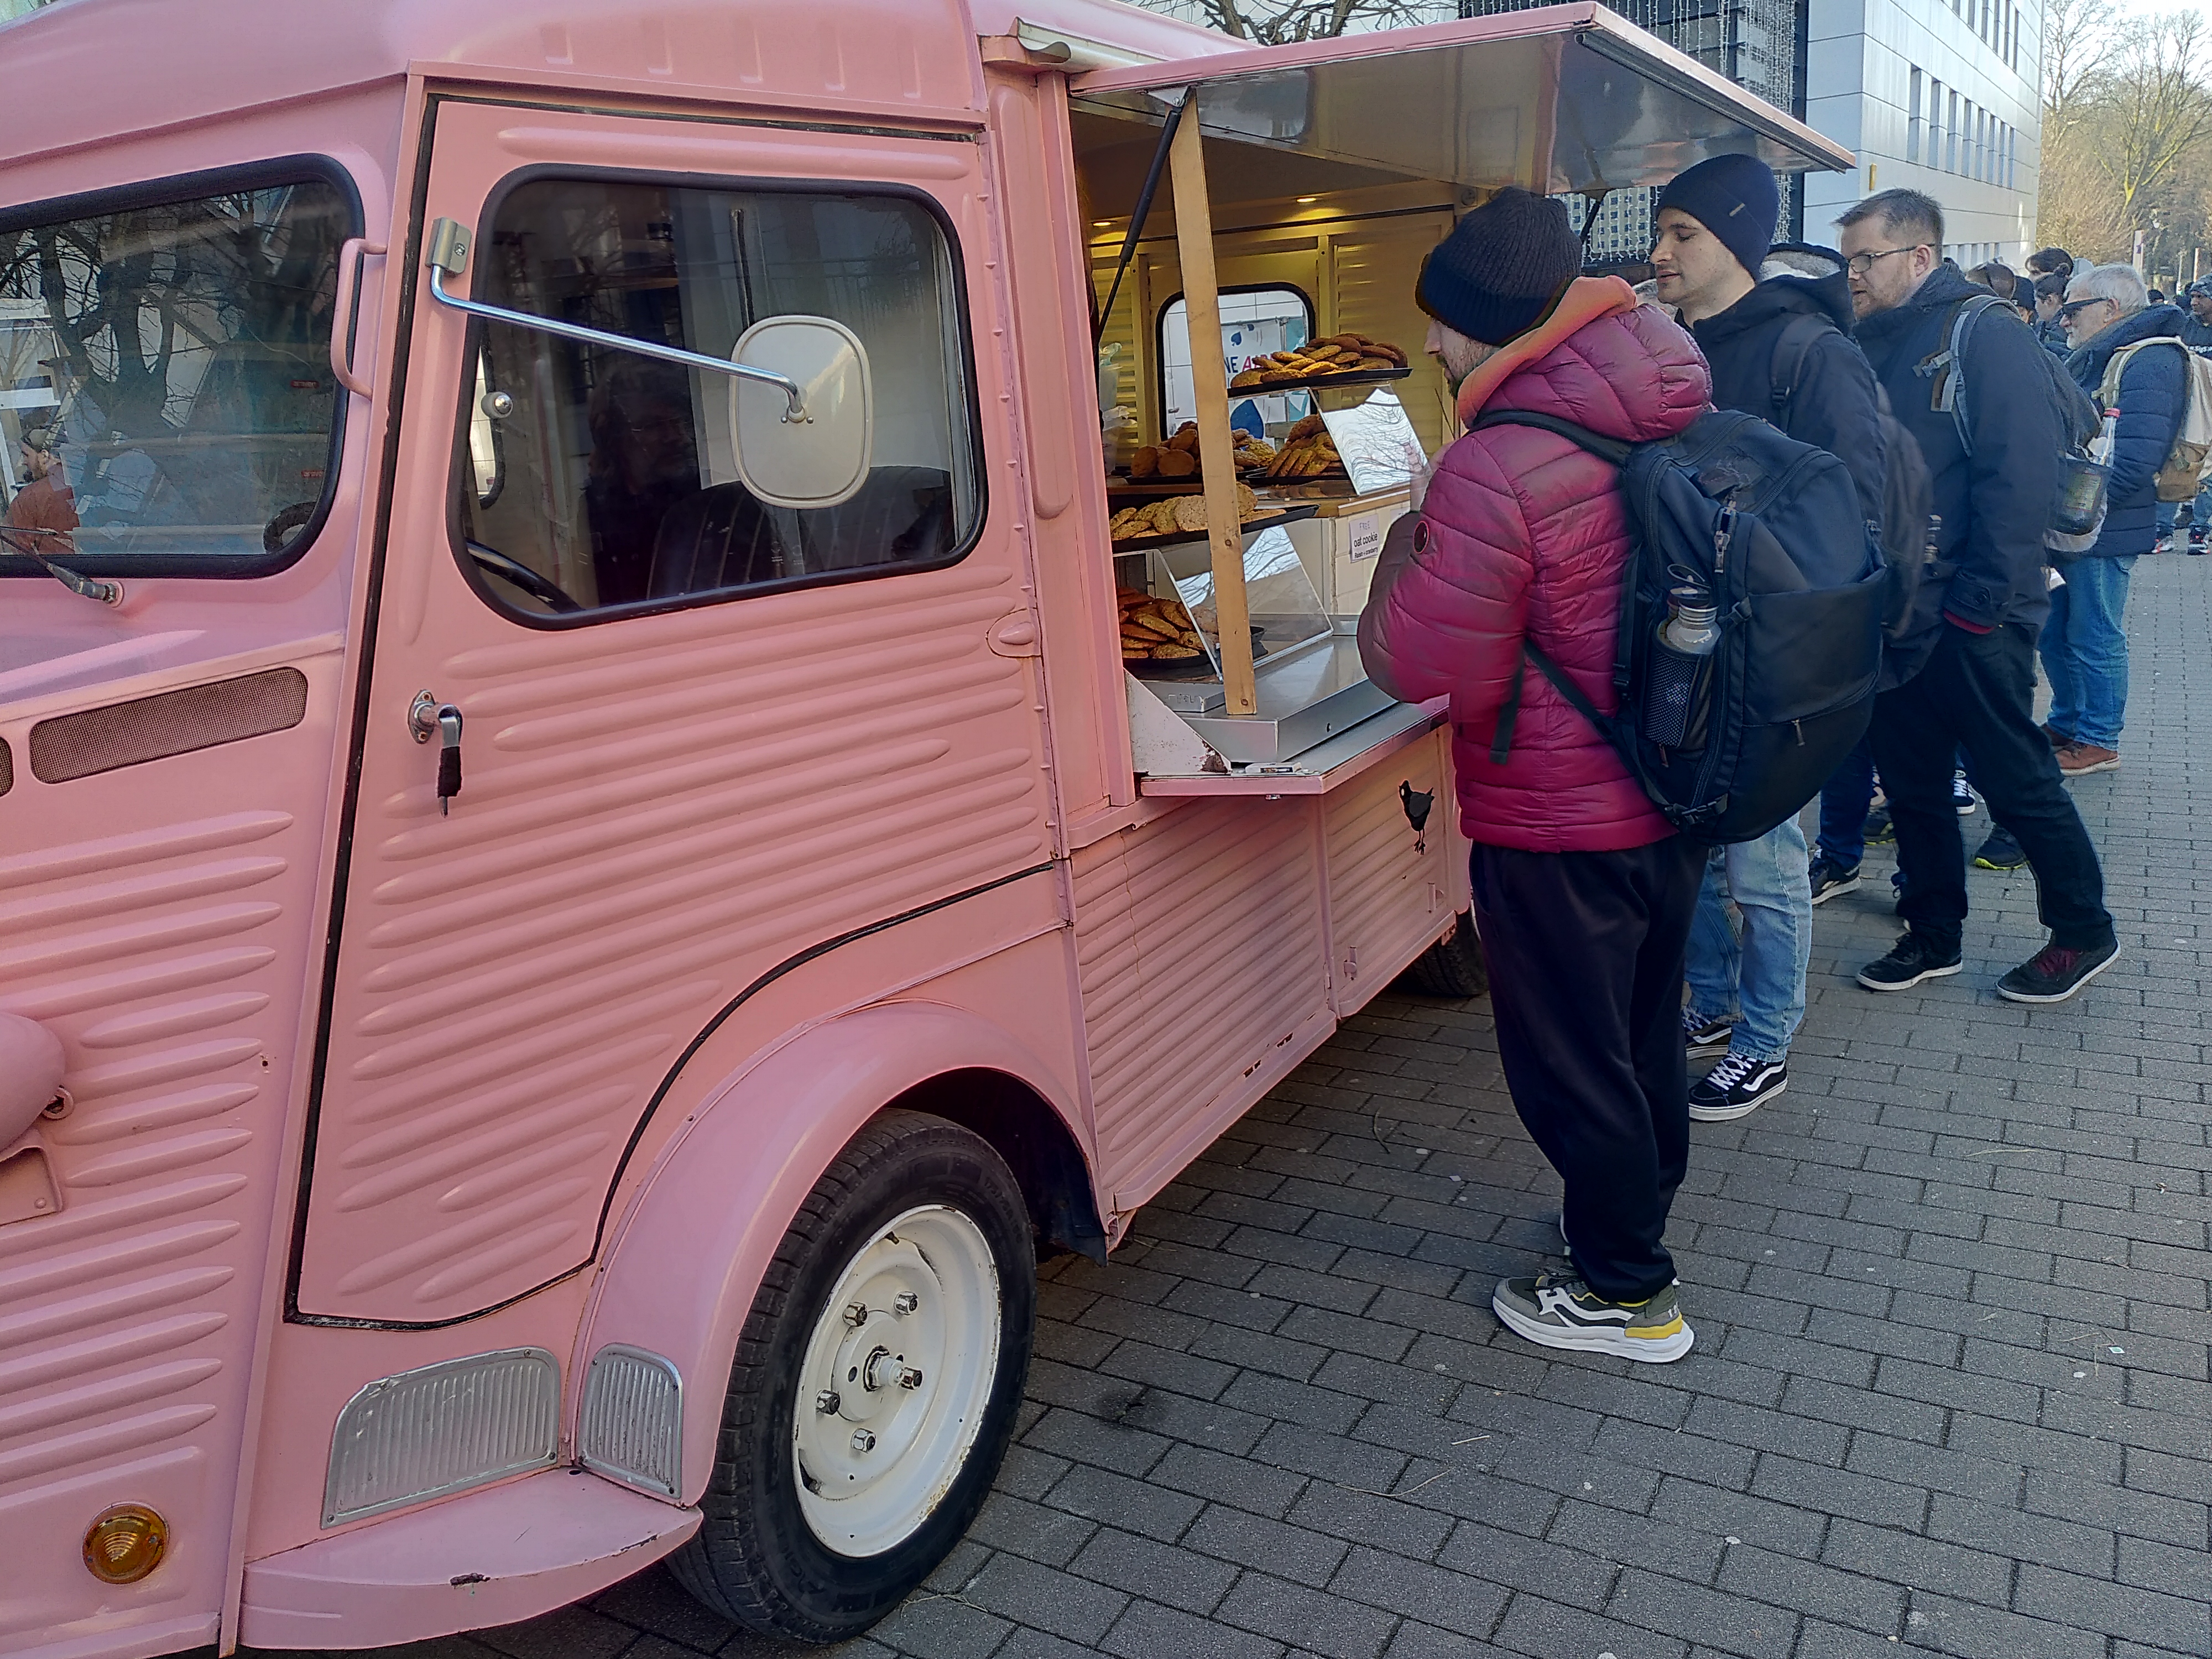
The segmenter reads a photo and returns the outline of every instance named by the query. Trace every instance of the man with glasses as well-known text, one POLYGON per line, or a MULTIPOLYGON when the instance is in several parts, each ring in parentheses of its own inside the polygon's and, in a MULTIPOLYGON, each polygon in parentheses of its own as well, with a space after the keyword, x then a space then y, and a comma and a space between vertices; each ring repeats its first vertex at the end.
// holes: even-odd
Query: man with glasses
POLYGON ((2050 611, 2043 551, 2069 436, 2051 359, 2017 317, 1996 307, 1975 320, 1966 337, 1962 389, 1948 358, 1961 304, 1980 294, 1942 254, 1942 209, 1921 192, 1893 189, 1863 200, 1838 220, 1860 342, 1901 423, 1917 440, 1930 474, 1939 526, 1936 562, 1924 574, 1915 601, 1913 633, 1935 643, 1920 672, 1878 696, 1869 738, 1889 802, 1906 890, 1898 908, 1908 928, 1890 953, 1859 971, 1858 982, 1872 991, 1899 991, 1963 970, 1962 928, 1968 909, 1964 847, 1950 791, 1955 754, 1961 744, 1973 756, 1976 783, 1996 818, 2016 837, 2037 877, 2041 917, 2051 933, 2045 948, 1999 980, 1999 995, 2029 1003, 2064 1001, 2118 957, 2096 851, 2063 784, 2055 751, 2032 714, 2035 635, 2050 611), (1962 392, 1970 451, 1951 409, 1962 392))

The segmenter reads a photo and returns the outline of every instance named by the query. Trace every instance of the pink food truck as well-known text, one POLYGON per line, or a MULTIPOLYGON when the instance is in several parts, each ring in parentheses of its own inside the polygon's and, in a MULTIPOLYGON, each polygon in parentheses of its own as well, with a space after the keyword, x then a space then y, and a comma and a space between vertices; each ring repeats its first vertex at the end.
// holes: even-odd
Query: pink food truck
POLYGON ((1105 1252, 1182 1167, 1394 976, 1442 994, 1480 988, 1442 706, 1396 705, 1365 681, 1349 630, 1383 528, 1405 507, 1407 454, 1448 435, 1411 279, 1456 211, 1504 181, 1598 198, 1731 149, 1791 169, 1850 165, 1845 153, 1589 2, 1263 50, 1105 0, 856 0, 807 8, 739 0, 69 0, 0 33, 0 1652, 55 1659, 386 1644, 536 1615, 665 1559, 708 1607, 766 1632, 828 1641, 879 1619, 945 1555, 988 1492, 1022 1397, 1040 1255, 1105 1252))

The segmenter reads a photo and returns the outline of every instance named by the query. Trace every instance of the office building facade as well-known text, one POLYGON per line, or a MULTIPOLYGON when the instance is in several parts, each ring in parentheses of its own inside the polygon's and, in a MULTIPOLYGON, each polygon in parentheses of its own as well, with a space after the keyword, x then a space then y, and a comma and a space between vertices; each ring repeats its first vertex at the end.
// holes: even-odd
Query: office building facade
MULTIPOLYGON (((1778 238, 1833 244, 1835 216, 1874 191, 1903 186, 1925 191, 1945 208, 1948 254, 1967 266, 1996 258, 2019 269, 2033 247, 2039 154, 2039 58, 2043 0, 1605 0, 1611 9, 1857 153, 1860 167, 1852 173, 1812 173, 1786 183, 1778 238)), ((1595 214, 1584 242, 1593 262, 1641 261, 1652 246, 1652 190, 1618 190, 1595 204, 1566 198, 1577 230, 1595 214)), ((1545 0, 1460 0, 1462 16, 1525 9, 1545 0)))
POLYGON ((1947 253, 1966 267, 1995 258, 2019 270, 2035 247, 2037 185, 2039 173, 2039 60, 2043 0, 1807 0, 1808 39, 1805 118, 1818 130, 1857 152, 1856 174, 1812 174, 1806 179, 1806 222, 1816 240, 1832 240, 1835 215, 1875 190, 1908 186, 1932 196, 1946 210, 1947 253))

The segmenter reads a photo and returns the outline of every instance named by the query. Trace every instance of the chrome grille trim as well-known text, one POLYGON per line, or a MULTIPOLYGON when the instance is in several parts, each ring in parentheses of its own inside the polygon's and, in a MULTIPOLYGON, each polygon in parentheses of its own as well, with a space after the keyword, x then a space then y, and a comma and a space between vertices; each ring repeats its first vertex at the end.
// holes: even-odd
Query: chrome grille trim
POLYGON ((580 1460, 589 1468, 655 1495, 676 1498, 681 1478, 682 1382, 676 1365, 660 1354, 617 1343, 600 1348, 591 1361, 580 1415, 578 1444, 580 1460))
POLYGON ((445 1495, 557 1461, 561 1384, 558 1361, 544 1348, 522 1347, 463 1357, 387 1376, 366 1386, 342 1409, 334 1429, 322 1519, 325 1527, 445 1495))

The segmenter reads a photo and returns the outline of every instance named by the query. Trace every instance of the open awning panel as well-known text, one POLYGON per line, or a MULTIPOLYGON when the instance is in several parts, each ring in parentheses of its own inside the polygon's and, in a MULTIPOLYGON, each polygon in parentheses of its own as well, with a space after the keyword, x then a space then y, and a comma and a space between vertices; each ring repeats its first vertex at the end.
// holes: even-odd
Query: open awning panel
POLYGON ((1189 85, 1199 86, 1198 115, 1205 134, 1397 174, 1480 189, 1513 182, 1548 192, 1663 184, 1686 167, 1718 153, 1753 153, 1781 172, 1853 167, 1853 155, 1590 0, 1571 3, 1439 24, 1090 72, 1070 83, 1077 106, 1152 122, 1189 85))

